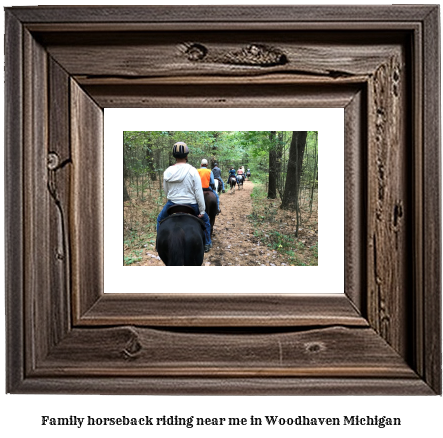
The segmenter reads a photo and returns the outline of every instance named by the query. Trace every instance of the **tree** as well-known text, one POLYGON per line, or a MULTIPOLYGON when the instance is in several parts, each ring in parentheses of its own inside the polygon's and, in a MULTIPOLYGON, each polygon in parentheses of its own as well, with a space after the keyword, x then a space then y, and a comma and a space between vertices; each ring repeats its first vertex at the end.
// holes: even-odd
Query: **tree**
POLYGON ((281 207, 284 210, 296 211, 297 217, 296 236, 298 236, 298 232, 300 220, 299 199, 300 184, 304 152, 306 145, 307 131, 293 131, 293 133, 290 147, 286 182, 281 207))
POLYGON ((284 134, 283 130, 278 132, 278 137, 276 151, 276 163, 277 185, 277 189, 279 193, 280 197, 282 197, 282 190, 283 186, 282 179, 283 181, 282 162, 283 151, 284 139, 284 134))
POLYGON ((270 147, 269 152, 269 178, 268 193, 267 197, 270 199, 276 199, 277 195, 277 158, 276 135, 276 131, 270 131, 269 134, 270 147))
POLYGON ((316 187, 317 183, 318 175, 317 177, 318 171, 318 160, 317 151, 318 133, 314 132, 315 147, 314 150, 314 168, 312 174, 311 190, 310 197, 310 213, 312 213, 312 209, 314 196, 314 191, 316 187))
POLYGON ((124 189, 124 201, 126 201, 130 200, 130 197, 126 187, 126 181, 128 174, 125 158, 123 159, 124 173, 123 183, 124 189))
POLYGON ((146 145, 145 165, 147 168, 148 173, 151 180, 152 181, 156 181, 157 178, 156 169, 158 166, 155 162, 155 156, 153 150, 153 143, 151 143, 148 138, 146 145))

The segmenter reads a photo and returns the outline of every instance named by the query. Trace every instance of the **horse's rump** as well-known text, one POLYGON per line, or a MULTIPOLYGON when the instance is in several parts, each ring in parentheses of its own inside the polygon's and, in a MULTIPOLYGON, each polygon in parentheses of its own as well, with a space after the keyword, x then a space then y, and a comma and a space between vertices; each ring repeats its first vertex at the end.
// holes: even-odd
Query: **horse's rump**
POLYGON ((157 248, 159 256, 166 266, 202 266, 204 255, 204 222, 197 217, 186 214, 175 214, 168 217, 160 223, 157 235, 157 248))
POLYGON ((203 188, 203 193, 205 201, 206 207, 205 211, 209 214, 208 211, 208 202, 213 203, 211 202, 216 202, 216 197, 215 193, 212 188, 203 188))
POLYGON ((176 223, 170 232, 168 240, 168 256, 169 266, 181 266, 185 265, 185 253, 185 233, 183 229, 176 223))
POLYGON ((235 187, 237 183, 237 180, 235 176, 230 176, 229 180, 228 180, 231 192, 232 194, 235 190, 235 187))
POLYGON ((211 235, 212 235, 215 222, 215 218, 217 214, 218 210, 217 205, 217 201, 215 193, 211 191, 204 191, 205 209, 206 213, 208 214, 211 226, 211 235))
POLYGON ((215 188, 217 193, 219 193, 221 192, 223 187, 223 183, 221 179, 220 178, 216 178, 214 179, 215 183, 215 188))

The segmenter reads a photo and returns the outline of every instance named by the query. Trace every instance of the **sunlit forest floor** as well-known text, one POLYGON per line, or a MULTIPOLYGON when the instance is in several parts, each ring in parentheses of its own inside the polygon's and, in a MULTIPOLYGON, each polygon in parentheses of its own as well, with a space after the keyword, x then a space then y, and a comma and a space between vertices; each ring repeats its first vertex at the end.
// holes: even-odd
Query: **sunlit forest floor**
MULTIPOLYGON (((216 217, 213 238, 213 247, 210 252, 205 254, 204 266, 314 266, 318 264, 318 208, 316 195, 311 209, 308 202, 302 202, 302 222, 299 229, 299 236, 295 238, 296 213, 279 210, 280 200, 267 200, 264 186, 256 184, 252 181, 246 181, 243 189, 236 189, 233 194, 228 191, 220 196, 220 206, 222 213, 216 217)), ((148 195, 144 200, 138 198, 124 203, 124 255, 125 265, 142 266, 164 266, 155 249, 155 230, 156 218, 165 201, 148 195)))

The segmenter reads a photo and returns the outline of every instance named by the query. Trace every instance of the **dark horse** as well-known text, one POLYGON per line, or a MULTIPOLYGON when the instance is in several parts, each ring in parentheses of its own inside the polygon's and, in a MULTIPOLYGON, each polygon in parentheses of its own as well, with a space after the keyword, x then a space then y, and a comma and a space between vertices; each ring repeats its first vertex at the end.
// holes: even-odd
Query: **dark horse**
POLYGON ((157 233, 157 250, 161 259, 166 266, 201 266, 204 258, 204 222, 197 217, 192 209, 188 207, 175 205, 168 210, 169 216, 160 222, 157 233), (185 211, 187 207, 192 214, 180 213, 171 214, 170 209, 185 211))
POLYGON ((231 191, 231 192, 234 191, 235 193, 235 186, 237 182, 236 177, 234 176, 230 176, 229 179, 229 183, 231 191))
POLYGON ((215 194, 209 189, 204 189, 204 194, 205 206, 206 206, 205 210, 209 217, 211 226, 211 237, 213 233, 213 229, 215 221, 215 217, 217 213, 217 200, 215 194))

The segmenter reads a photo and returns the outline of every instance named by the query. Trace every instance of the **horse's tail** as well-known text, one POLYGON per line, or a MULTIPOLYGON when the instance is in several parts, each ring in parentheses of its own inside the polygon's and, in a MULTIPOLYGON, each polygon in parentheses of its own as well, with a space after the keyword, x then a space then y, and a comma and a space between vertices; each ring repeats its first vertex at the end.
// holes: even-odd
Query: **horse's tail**
POLYGON ((183 229, 179 226, 175 225, 169 237, 168 243, 169 261, 169 266, 183 266, 185 261, 185 233, 183 229))

